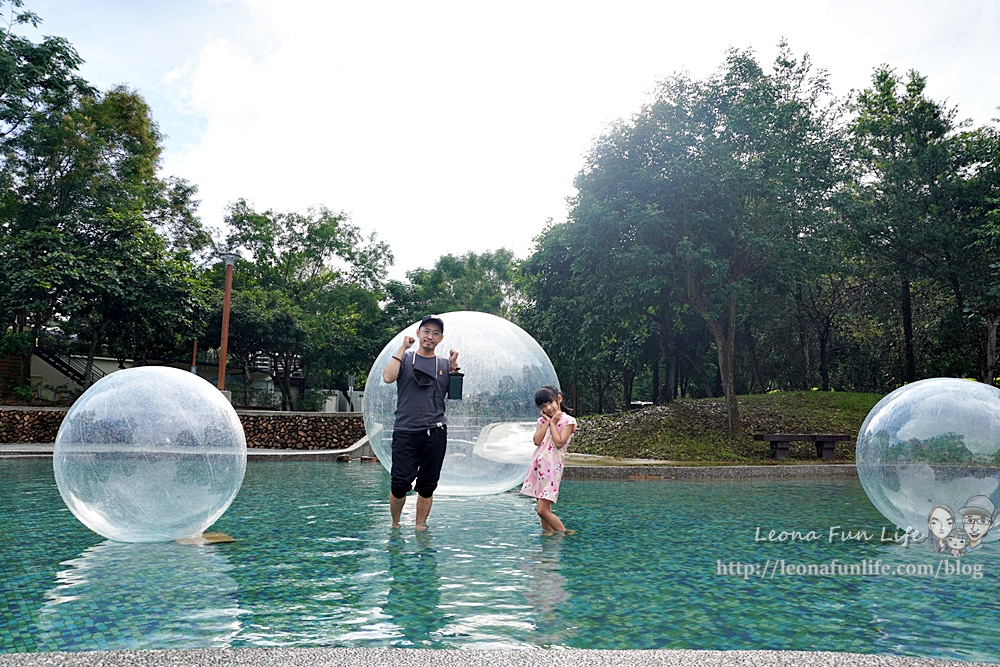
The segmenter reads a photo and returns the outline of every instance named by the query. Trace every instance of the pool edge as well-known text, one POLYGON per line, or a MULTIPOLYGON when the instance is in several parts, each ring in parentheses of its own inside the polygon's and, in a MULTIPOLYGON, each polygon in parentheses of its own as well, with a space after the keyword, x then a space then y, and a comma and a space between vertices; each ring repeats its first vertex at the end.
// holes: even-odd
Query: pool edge
MULTIPOLYGON (((858 478, 855 464, 843 463, 736 465, 693 465, 689 466, 657 465, 644 460, 641 465, 567 464, 563 478, 570 480, 594 479, 599 480, 739 479, 788 478, 858 478)), ((248 448, 247 461, 288 461, 337 462, 337 457, 354 448, 330 450, 288 450, 248 448)), ((0 444, 0 462, 7 460, 51 458, 54 445, 44 443, 22 444, 0 444)), ((349 463, 357 463, 358 459, 354 457, 349 463)))
POLYGON ((262 667, 314 667, 322 665, 373 667, 406 665, 410 667, 592 667, 628 665, 632 667, 658 666, 669 667, 689 667, 693 664, 718 667, 742 667, 750 665, 829 667, 973 667, 992 663, 869 654, 793 651, 603 650, 565 649, 498 650, 442 649, 251 648, 243 649, 219 649, 45 653, 16 653, 0 654, 0 666, 19 667, 155 667, 179 665, 232 665, 262 667))

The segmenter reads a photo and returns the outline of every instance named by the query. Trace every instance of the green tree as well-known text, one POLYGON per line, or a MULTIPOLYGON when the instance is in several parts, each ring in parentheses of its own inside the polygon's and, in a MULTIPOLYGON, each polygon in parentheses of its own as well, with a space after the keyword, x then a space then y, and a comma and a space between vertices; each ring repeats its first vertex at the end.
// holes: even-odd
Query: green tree
POLYGON ((847 206, 846 215, 863 250, 888 268, 893 279, 901 317, 904 354, 903 382, 912 382, 917 378, 914 339, 912 282, 922 272, 921 256, 932 243, 939 211, 949 204, 944 200, 942 184, 949 170, 950 136, 954 128, 954 111, 925 97, 926 79, 912 70, 904 80, 884 65, 875 71, 871 87, 861 92, 854 105, 856 116, 852 124, 856 173, 847 206))
POLYGON ((10 185, 0 196, 0 226, 8 241, 0 252, 0 266, 9 286, 0 302, 12 328, 37 334, 53 321, 88 341, 88 372, 94 356, 106 343, 117 356, 175 349, 179 337, 192 337, 205 306, 188 249, 169 252, 151 220, 163 218, 170 186, 157 177, 161 137, 141 96, 122 87, 105 93, 80 97, 68 106, 45 115, 34 114, 30 126, 6 144, 5 174, 10 185))
POLYGON ((581 414, 578 387, 582 380, 586 387, 595 381, 598 398, 595 406, 598 412, 603 412, 603 384, 600 379, 594 380, 597 374, 594 358, 599 351, 595 341, 588 338, 583 326, 586 313, 581 306, 582 295, 573 270, 575 248, 572 225, 567 223, 550 224, 536 239, 534 252, 520 265, 520 290, 523 295, 523 302, 517 310, 516 321, 541 344, 560 376, 569 385, 562 387, 565 396, 581 414))
MULTIPOLYGON (((662 295, 685 305, 697 312, 712 333, 718 358, 718 369, 727 407, 730 436, 742 434, 735 384, 735 340, 739 307, 749 280, 778 256, 778 249, 811 229, 835 180, 832 120, 821 104, 829 90, 824 73, 812 74, 809 59, 795 60, 783 44, 772 74, 765 74, 751 54, 731 51, 717 75, 700 82, 680 74, 663 81, 653 102, 596 142, 577 181, 579 195, 570 214, 580 237, 588 252, 578 272, 605 257, 617 258, 607 266, 624 271, 641 303, 662 295)), ((615 307, 614 295, 605 295, 598 302, 615 307)))
POLYGON ((94 90, 76 72, 83 61, 75 50, 64 38, 47 36, 38 44, 15 32, 16 27, 26 25, 38 27, 42 20, 33 12, 23 10, 23 0, 8 0, 0 3, 0 145, 14 140, 32 125, 32 117, 48 115, 54 110, 63 108, 82 95, 93 94, 94 90))
POLYGON ((405 326, 428 313, 442 313, 456 311, 478 311, 510 318, 519 298, 517 285, 518 263, 514 254, 505 248, 478 254, 472 251, 460 256, 448 254, 440 257, 430 269, 417 269, 406 272, 408 285, 395 286, 392 290, 404 300, 399 303, 399 317, 408 320, 400 325, 405 326))
MULTIPOLYGON (((379 308, 385 274, 393 259, 388 246, 373 235, 365 238, 343 213, 336 213, 324 207, 298 212, 256 211, 250 203, 241 199, 230 206, 226 219, 229 229, 226 246, 245 250, 249 257, 235 268, 234 291, 251 293, 245 305, 252 322, 237 322, 241 311, 234 308, 230 325, 240 336, 235 349, 242 362, 260 353, 271 356, 274 379, 282 391, 284 407, 292 409, 294 402, 291 390, 291 374, 301 368, 311 388, 346 388, 348 374, 364 376, 384 339, 379 308)), ((222 272, 220 263, 212 273, 217 285, 221 286, 222 272)), ((208 337, 215 341, 219 331, 213 323, 208 337)))

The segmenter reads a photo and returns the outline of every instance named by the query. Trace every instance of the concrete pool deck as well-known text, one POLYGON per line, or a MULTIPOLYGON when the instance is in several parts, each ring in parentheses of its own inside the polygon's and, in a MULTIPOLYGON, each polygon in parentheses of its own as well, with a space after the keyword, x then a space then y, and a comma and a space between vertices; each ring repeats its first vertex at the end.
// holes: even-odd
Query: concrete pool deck
POLYGON ((253 648, 249 649, 228 649, 0 654, 0 667, 171 667, 175 666, 318 667, 338 666, 343 667, 508 667, 688 667, 695 665, 713 667, 965 667, 985 666, 991 663, 826 652, 650 650, 645 651, 556 649, 502 650, 354 649, 274 649, 253 648))
MULTIPOLYGON (((763 465, 694 465, 677 462, 643 459, 627 459, 575 453, 570 452, 566 457, 565 479, 617 479, 621 480, 748 479, 820 477, 857 477, 856 465, 836 463, 788 463, 763 465)), ((337 457, 347 453, 352 455, 352 462, 358 461, 360 456, 372 454, 364 439, 353 446, 345 449, 311 450, 248 448, 248 461, 337 461, 337 457)), ((14 458, 52 458, 54 445, 45 443, 21 444, 0 444, 0 460, 14 458)))

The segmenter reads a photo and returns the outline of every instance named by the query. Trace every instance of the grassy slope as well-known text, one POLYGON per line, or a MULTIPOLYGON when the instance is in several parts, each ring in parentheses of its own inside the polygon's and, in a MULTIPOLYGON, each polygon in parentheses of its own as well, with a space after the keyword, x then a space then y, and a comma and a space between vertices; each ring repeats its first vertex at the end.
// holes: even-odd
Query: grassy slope
MULTIPOLYGON (((806 392, 784 392, 738 397, 746 438, 734 442, 726 437, 726 414, 723 399, 678 400, 669 405, 655 406, 631 412, 582 418, 571 448, 575 452, 632 458, 645 458, 694 463, 772 462, 768 443, 751 440, 754 433, 842 433, 855 437, 868 412, 880 399, 881 395, 810 391, 806 392)), ((815 446, 811 443, 792 443, 789 462, 816 462, 815 446)), ((854 460, 854 446, 851 441, 837 444, 836 461, 849 462, 854 460)))

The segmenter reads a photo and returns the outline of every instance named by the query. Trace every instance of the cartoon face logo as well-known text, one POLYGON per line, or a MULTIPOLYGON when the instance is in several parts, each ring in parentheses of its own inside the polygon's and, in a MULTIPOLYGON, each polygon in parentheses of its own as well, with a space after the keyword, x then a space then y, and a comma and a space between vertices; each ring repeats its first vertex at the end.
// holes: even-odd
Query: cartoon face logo
POLYGON ((967 535, 963 529, 959 527, 954 529, 950 535, 946 538, 947 545, 952 554, 956 556, 961 554, 964 550, 968 543, 968 539, 967 535))
POLYGON ((994 524, 997 514, 997 508, 987 496, 972 496, 959 511, 962 518, 962 526, 968 537, 968 550, 971 551, 980 548, 982 540, 994 524))
POLYGON ((945 540, 953 530, 955 525, 955 519, 952 510, 948 507, 944 505, 935 505, 930 512, 928 519, 928 524, 929 534, 939 540, 945 540))

